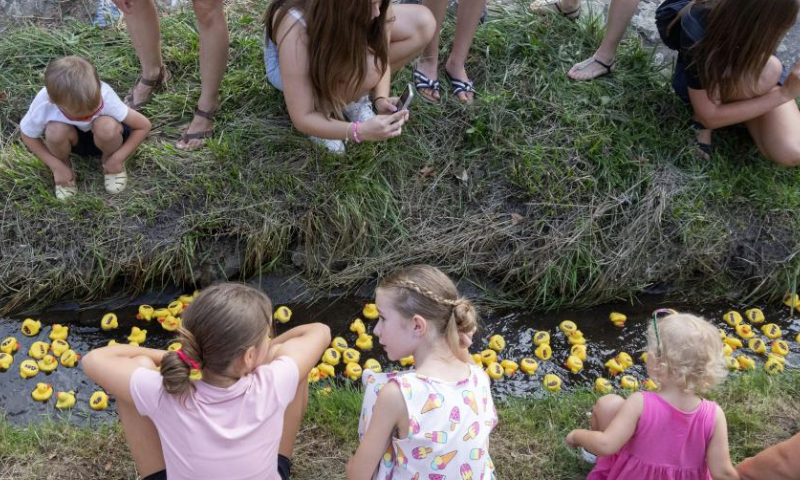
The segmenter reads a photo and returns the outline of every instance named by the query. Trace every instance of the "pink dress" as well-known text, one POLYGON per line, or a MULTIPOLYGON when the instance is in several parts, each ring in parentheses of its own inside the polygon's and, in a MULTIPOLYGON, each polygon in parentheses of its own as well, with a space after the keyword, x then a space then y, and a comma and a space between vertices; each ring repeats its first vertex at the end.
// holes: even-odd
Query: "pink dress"
POLYGON ((598 457, 596 465, 586 480, 712 480, 706 462, 706 451, 714 431, 717 406, 714 402, 703 400, 693 412, 684 412, 674 407, 654 392, 643 392, 643 410, 633 435, 617 454, 612 456, 598 457))

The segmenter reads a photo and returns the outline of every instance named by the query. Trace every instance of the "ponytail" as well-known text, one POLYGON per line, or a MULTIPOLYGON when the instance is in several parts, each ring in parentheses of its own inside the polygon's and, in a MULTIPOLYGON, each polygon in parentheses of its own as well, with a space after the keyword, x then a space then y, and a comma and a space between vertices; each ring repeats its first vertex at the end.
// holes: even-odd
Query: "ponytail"
POLYGON ((169 394, 183 396, 191 390, 192 386, 191 382, 195 379, 199 379, 197 373, 202 367, 202 361, 200 355, 200 350, 192 333, 181 326, 178 331, 177 341, 182 345, 180 349, 173 351, 167 353, 162 360, 161 365, 161 372, 164 390, 169 394))
POLYGON ((469 300, 462 297, 453 302, 452 312, 445 328, 445 333, 448 344, 453 352, 463 360, 467 360, 467 355, 466 350, 471 344, 471 338, 477 329, 478 325, 478 315, 473 303, 469 300))

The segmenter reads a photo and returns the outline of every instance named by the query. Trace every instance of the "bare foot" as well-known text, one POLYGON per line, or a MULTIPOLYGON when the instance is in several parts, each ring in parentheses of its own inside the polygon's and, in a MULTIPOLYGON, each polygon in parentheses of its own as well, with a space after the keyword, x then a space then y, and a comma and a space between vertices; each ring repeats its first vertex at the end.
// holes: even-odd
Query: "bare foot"
POLYGON ((615 67, 615 59, 606 60, 595 55, 581 62, 577 63, 571 68, 567 74, 568 77, 574 80, 585 81, 591 80, 609 74, 615 67))
MULTIPOLYGON (((452 79, 467 82, 470 80, 463 64, 459 65, 451 64, 449 60, 445 65, 445 69, 452 79)), ((469 105, 473 103, 474 97, 474 92, 460 92, 457 97, 461 103, 469 105)))
MULTIPOLYGON (((208 132, 206 136, 210 136, 213 132, 214 123, 212 119, 205 118, 196 114, 184 134, 189 135, 208 132)), ((177 142, 176 146, 178 149, 191 151, 203 146, 205 142, 205 138, 193 138, 186 140, 182 139, 177 142)))
POLYGON ((70 166, 65 165, 53 171, 54 183, 58 186, 75 186, 76 182, 74 173, 70 166))
MULTIPOLYGON (((426 76, 432 81, 438 80, 438 72, 437 59, 420 57, 416 65, 416 69, 426 76)), ((417 91, 422 95, 433 101, 435 103, 439 103, 441 96, 440 91, 428 88, 421 88, 417 91)))

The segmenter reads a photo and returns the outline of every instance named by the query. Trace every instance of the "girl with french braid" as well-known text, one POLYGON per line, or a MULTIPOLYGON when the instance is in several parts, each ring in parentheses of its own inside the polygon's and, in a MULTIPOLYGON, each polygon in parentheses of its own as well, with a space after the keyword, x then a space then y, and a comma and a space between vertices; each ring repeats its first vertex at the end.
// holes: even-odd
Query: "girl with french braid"
POLYGON ((453 282, 438 269, 424 264, 405 268, 390 275, 379 284, 376 295, 379 320, 373 332, 392 361, 413 355, 416 370, 389 374, 364 371, 365 396, 359 423, 360 446, 347 466, 347 479, 428 480, 494 478, 494 468, 488 450, 489 435, 497 422, 488 375, 470 361, 467 349, 478 326, 478 314, 471 301, 460 296, 453 282))

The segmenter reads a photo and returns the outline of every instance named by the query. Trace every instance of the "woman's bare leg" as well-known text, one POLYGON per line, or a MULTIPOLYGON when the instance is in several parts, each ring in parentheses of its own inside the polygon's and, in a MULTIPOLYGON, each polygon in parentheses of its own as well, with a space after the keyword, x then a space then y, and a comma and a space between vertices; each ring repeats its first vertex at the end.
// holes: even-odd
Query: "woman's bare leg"
MULTIPOLYGON (((155 79, 159 77, 163 65, 160 47, 160 27, 157 9, 154 0, 142 0, 137 2, 132 2, 131 12, 124 15, 125 22, 133 46, 136 52, 142 68, 141 74, 142 78, 155 79)), ((134 86, 132 104, 140 103, 151 94, 153 88, 140 83, 134 86)))
POLYGON ((418 5, 392 5, 396 19, 391 25, 389 53, 391 68, 393 72, 401 69, 424 49, 431 44, 434 36, 438 37, 436 26, 436 20, 430 10, 418 5))
MULTIPOLYGON (((610 4, 607 19, 606 31, 601 44, 592 57, 606 65, 613 65, 616 59, 616 51, 634 14, 641 0, 612 0, 610 4)), ((582 66, 585 62, 576 63, 568 72, 568 77, 577 80, 591 80, 607 72, 606 67, 595 61, 582 66)))
MULTIPOLYGON (((469 77, 465 69, 465 65, 468 53, 471 46, 487 0, 461 0, 458 5, 455 33, 451 52, 446 62, 444 67, 448 73, 452 78, 464 81, 469 81, 469 77)), ((462 92, 457 96, 462 103, 471 103, 474 97, 474 92, 462 92)))
MULTIPOLYGON (((438 79, 439 48, 441 27, 445 17, 447 9, 448 0, 424 0, 423 5, 429 9, 435 20, 435 28, 434 33, 430 41, 424 48, 421 55, 416 64, 416 69, 425 75, 432 81, 438 79)), ((439 101, 440 93, 429 89, 421 89, 421 93, 439 101)))

